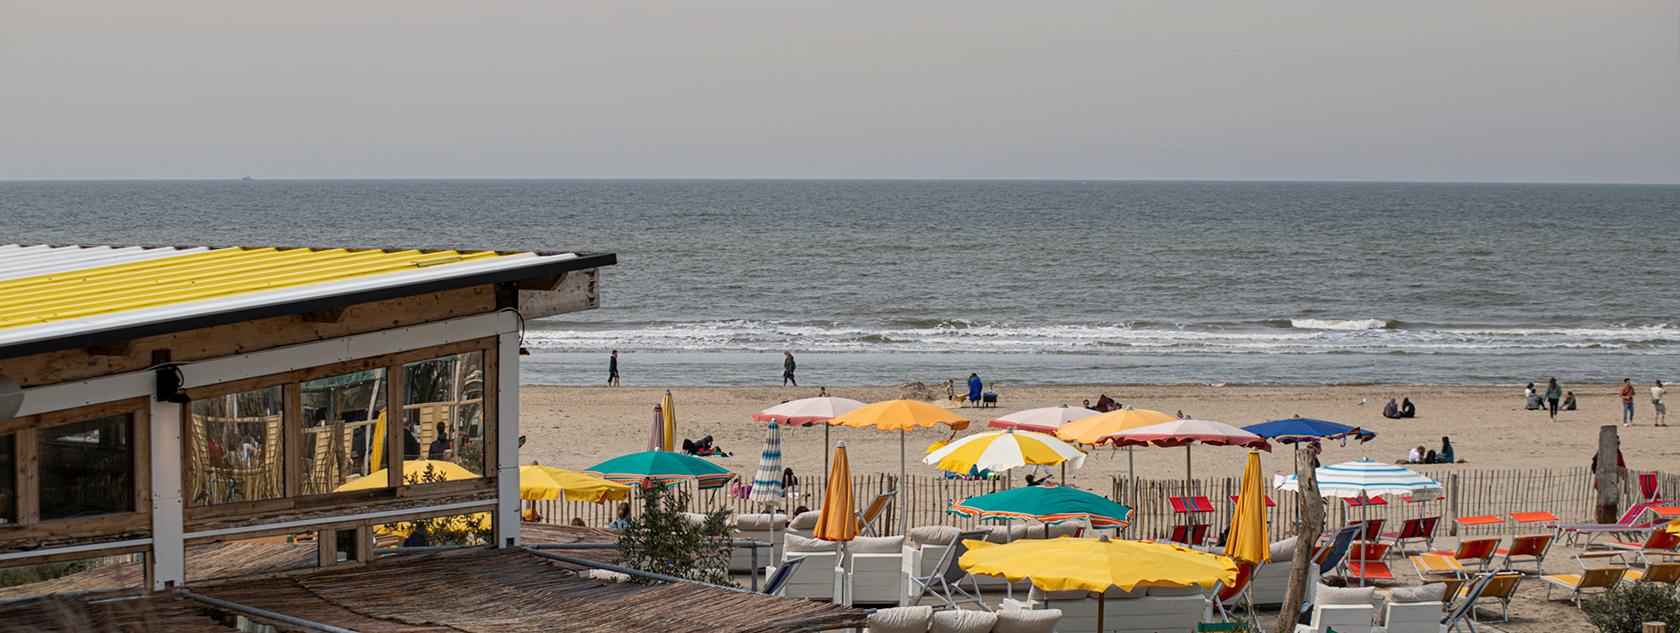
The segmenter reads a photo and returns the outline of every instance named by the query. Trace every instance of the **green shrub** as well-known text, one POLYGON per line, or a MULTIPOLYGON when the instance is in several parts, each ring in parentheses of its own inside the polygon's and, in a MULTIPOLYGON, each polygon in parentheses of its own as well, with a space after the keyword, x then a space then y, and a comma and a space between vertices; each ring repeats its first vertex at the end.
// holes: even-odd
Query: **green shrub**
POLYGON ((642 488, 642 512, 621 535, 619 540, 620 564, 635 569, 713 584, 726 585, 730 583, 727 566, 729 549, 716 543, 728 533, 723 522, 728 511, 721 509, 708 514, 700 526, 690 522, 682 515, 688 510, 689 494, 659 486, 642 488))
POLYGON ((1643 622, 1658 621, 1665 622, 1670 630, 1680 630, 1680 601, 1673 597, 1671 587, 1647 583, 1638 583, 1619 586, 1600 596, 1584 601, 1582 607, 1590 622, 1604 633, 1641 633, 1643 622))

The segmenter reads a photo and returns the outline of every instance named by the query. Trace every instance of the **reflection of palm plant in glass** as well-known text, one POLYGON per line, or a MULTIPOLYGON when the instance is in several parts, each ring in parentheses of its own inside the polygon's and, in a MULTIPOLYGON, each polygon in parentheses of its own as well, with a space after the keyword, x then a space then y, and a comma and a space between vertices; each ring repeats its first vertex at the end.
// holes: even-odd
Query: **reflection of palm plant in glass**
MULTIPOLYGON (((404 546, 473 545, 488 543, 492 537, 492 531, 483 513, 466 515, 444 516, 390 524, 386 526, 391 532, 408 534, 404 546)), ((406 475, 404 479, 407 485, 441 482, 447 480, 443 475, 428 464, 423 472, 406 475)))

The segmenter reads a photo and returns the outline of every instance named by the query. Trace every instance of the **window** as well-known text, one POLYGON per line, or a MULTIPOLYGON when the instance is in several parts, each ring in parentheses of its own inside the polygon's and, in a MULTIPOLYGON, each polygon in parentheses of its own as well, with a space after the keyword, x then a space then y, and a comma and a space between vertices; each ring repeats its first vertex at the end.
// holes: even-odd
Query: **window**
POLYGON ((133 511, 135 499, 133 421, 132 414, 120 414, 96 419, 40 429, 37 434, 39 493, 38 502, 40 520, 48 520, 133 511))
POLYGON ((187 433, 188 461, 186 488, 188 503, 193 506, 272 499, 284 496, 283 439, 284 387, 275 386, 195 400, 191 404, 187 433))
POLYGON ((428 459, 454 463, 481 477, 485 472, 484 355, 483 351, 473 351, 413 363, 405 364, 403 449, 405 459, 428 459))
POLYGON ((384 468, 383 459, 386 401, 385 369, 375 369, 301 382, 302 443, 299 448, 300 466, 299 494, 328 494, 345 483, 384 468))
POLYGON ((0 525, 9 524, 17 522, 17 507, 15 437, 11 435, 0 436, 0 525))

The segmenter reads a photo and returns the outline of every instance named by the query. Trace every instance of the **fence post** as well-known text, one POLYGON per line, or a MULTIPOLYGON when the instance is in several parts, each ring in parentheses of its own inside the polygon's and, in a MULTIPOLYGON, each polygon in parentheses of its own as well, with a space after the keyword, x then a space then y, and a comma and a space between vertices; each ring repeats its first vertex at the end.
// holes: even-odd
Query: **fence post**
POLYGON ((1618 519, 1621 483, 1618 476, 1619 472, 1617 458, 1619 443, 1616 425, 1604 425, 1600 430, 1597 460, 1596 478, 1598 493, 1595 505, 1595 522, 1603 524, 1615 524, 1618 519))

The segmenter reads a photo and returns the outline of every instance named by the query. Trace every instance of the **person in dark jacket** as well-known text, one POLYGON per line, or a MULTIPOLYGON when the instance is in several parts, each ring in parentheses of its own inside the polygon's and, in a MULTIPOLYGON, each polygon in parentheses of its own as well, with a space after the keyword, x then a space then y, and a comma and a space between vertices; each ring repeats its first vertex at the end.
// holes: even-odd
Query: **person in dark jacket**
POLYGON ((1416 415, 1416 406, 1407 398, 1402 398, 1402 399, 1399 409, 1399 418, 1414 418, 1416 415))
POLYGON ((798 387, 795 377, 796 363, 791 351, 784 351, 784 363, 783 386, 788 386, 791 382, 791 386, 798 387))
POLYGON ((1386 405, 1382 413, 1383 417, 1391 419, 1398 419, 1401 417, 1399 407, 1396 401, 1392 397, 1386 405))
POLYGON ((971 405, 977 403, 982 399, 983 383, 977 373, 972 373, 967 382, 969 391, 967 398, 971 405))

